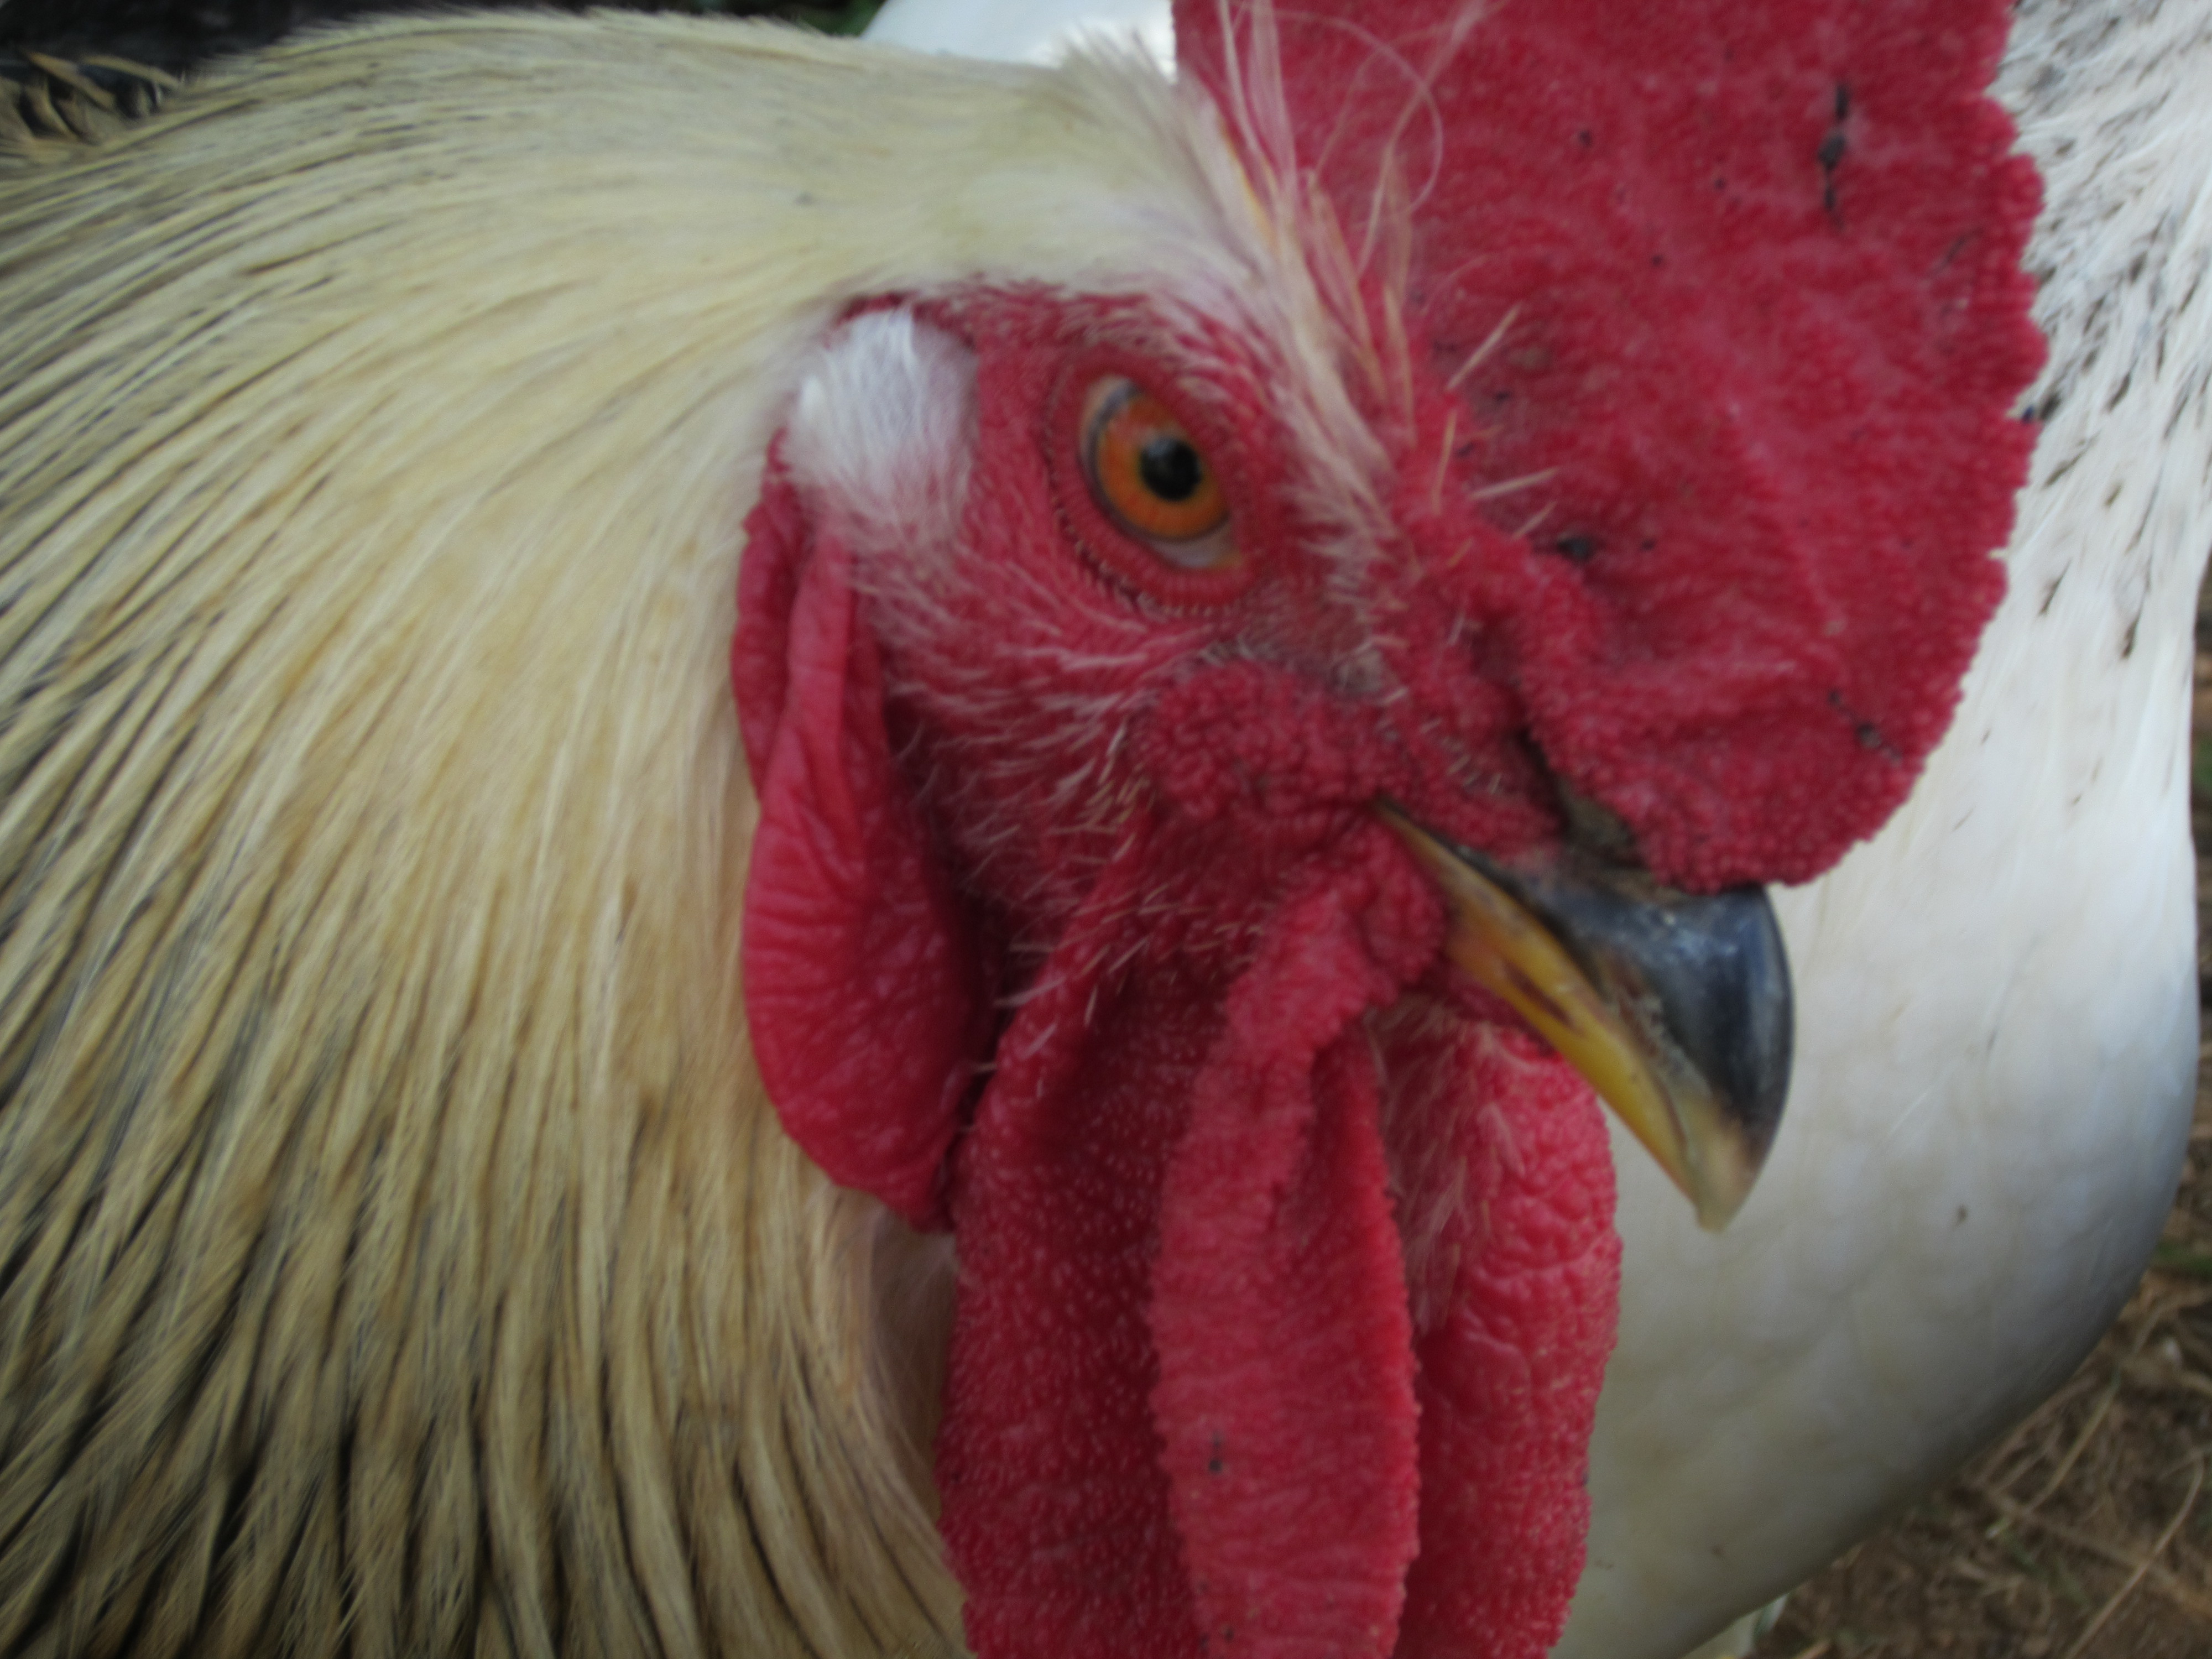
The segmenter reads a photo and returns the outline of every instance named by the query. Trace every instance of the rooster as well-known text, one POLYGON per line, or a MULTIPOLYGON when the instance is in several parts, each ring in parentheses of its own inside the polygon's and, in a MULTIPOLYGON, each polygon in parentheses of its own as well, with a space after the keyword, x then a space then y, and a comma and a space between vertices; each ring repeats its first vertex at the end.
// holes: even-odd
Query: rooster
POLYGON ((1710 1220, 1738 1205, 1771 1138, 1787 1045, 1777 942, 1755 884, 1814 877, 1899 803, 1955 707, 2034 433, 2019 403, 2039 357, 2019 262, 2036 189, 1991 101, 2003 9, 1960 0, 1645 9, 1555 3, 1393 10, 1190 3, 1176 17, 1183 82, 1109 55, 1048 70, 964 64, 693 21, 453 15, 315 35, 209 76, 148 121, 28 100, 0 187, 0 1642, 30 1653, 521 1651, 1034 1656, 1541 1654, 1583 1566, 1592 1414, 1616 1322, 1613 1164, 1580 1065, 1710 1220))

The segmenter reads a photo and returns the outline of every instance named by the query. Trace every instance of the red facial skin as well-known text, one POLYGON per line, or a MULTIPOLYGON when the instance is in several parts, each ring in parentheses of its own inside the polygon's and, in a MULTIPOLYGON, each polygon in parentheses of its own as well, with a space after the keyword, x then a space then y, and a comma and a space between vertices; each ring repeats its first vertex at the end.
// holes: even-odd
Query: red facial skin
MULTIPOLYGON (((750 524, 733 672, 763 815, 748 890, 744 963, 757 1055, 786 1127, 830 1175, 957 1239, 961 1278, 938 1467, 944 1535, 981 1659, 1541 1654, 1556 1635, 1581 1565, 1585 1448, 1613 1322, 1617 1253, 1603 1130, 1584 1086, 1439 967, 1439 902, 1370 809, 1384 794, 1449 837, 1509 858, 1557 845, 1563 787, 1611 811, 1657 875, 1690 887, 1809 877, 1887 815, 1938 735, 2002 577, 1995 562, 2029 440, 2008 410, 2038 361, 2017 261, 2035 190, 1983 87, 2002 37, 2002 7, 1979 0, 1833 0, 1763 8, 1502 0, 1449 52, 1449 8, 1305 9, 1280 22, 1286 106, 1339 223, 1362 215, 1404 128, 1406 64, 1423 71, 1438 166, 1406 237, 1403 292, 1371 282, 1346 336, 1404 326, 1405 374, 1351 392, 1384 464, 1373 523, 1329 499, 1261 331, 1149 301, 978 286, 915 306, 974 352, 976 421, 963 519, 954 544, 858 569, 834 501, 806 500, 774 457, 750 524), (1195 573, 1160 560, 1099 507, 1081 471, 1085 394, 1104 374, 1131 378, 1165 403, 1219 477, 1239 556, 1195 573), (1390 55, 1343 50, 1393 27, 1390 55)), ((1177 19, 1188 72, 1234 109, 1224 53, 1249 15, 1200 0, 1177 19)))
MULTIPOLYGON (((1365 550, 1362 581, 1288 506, 1293 449, 1234 345, 1181 338, 1148 307, 983 290, 927 308, 975 349, 979 465, 938 603, 902 605, 896 580, 857 593, 830 507, 810 513, 779 471, 754 518, 737 665, 763 799, 746 935, 749 1003, 764 1071, 788 1126, 831 1172, 957 1236, 962 1273, 938 1469, 948 1556, 968 1593, 968 1638, 981 1656, 1464 1652, 1469 1631, 1504 1655, 1547 1643, 1579 1566, 1583 1448, 1613 1325, 1616 1258, 1604 1133, 1585 1087, 1524 1036, 1472 1021, 1439 970, 1442 910, 1425 878, 1369 808, 1388 793, 1462 838, 1518 850, 1555 833, 1547 781, 1519 741, 1520 710, 1466 621, 1486 580, 1474 553, 1448 562, 1451 599, 1409 577, 1421 549, 1365 550), (1159 386, 1223 483, 1242 556, 1227 579, 1193 578, 1130 538, 1091 498, 1066 410, 1106 374, 1159 386), (1017 996, 971 1115, 911 1063, 978 1024, 994 990, 1017 996), (842 975, 873 1009, 869 1045, 799 1012, 842 975), (1402 1206, 1433 1218, 1408 1256, 1402 1206), (1518 1577, 1483 1565, 1515 1540, 1518 1577), (1425 1484, 1460 1498, 1425 1508, 1425 1484)), ((1534 556, 1473 523, 1479 550, 1511 573, 1534 556)))

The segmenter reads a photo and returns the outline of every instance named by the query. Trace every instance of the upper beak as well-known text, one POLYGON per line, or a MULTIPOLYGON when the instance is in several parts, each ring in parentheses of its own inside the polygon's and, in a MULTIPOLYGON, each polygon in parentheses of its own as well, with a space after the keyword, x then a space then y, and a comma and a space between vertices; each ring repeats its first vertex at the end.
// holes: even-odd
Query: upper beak
POLYGON ((1568 860, 1537 874, 1513 869, 1437 837, 1386 803, 1377 808, 1443 889, 1451 912, 1446 952, 1476 982, 1504 1000, 1587 1079, 1693 1203, 1700 1225, 1717 1231, 1747 1198, 1773 1139, 1790 1081, 1793 1009, 1787 963, 1777 921, 1762 890, 1747 886, 1698 897, 1661 887, 1641 870, 1568 860))

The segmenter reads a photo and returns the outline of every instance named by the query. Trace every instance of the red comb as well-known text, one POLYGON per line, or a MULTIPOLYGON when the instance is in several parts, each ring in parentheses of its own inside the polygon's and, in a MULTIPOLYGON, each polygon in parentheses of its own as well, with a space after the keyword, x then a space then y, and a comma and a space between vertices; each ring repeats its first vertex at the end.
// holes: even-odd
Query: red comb
POLYGON ((2002 587, 1997 562, 2033 438, 2014 405, 2041 360, 2020 260, 2039 191, 2005 114, 1986 95, 2008 23, 1999 0, 1526 0, 1275 8, 1243 0, 1179 0, 1180 60, 1216 96, 1256 169, 1291 166, 1320 185, 1343 238, 1381 284, 1388 228, 1409 220, 1403 300, 1416 354, 1455 386, 1474 450, 1462 477, 1475 488, 1529 481, 1486 499, 1484 514, 1556 566, 1509 644, 1534 736, 1558 775, 1626 820, 1656 870, 1691 885, 1810 878, 1893 810, 1949 720, 1961 675, 2002 587))

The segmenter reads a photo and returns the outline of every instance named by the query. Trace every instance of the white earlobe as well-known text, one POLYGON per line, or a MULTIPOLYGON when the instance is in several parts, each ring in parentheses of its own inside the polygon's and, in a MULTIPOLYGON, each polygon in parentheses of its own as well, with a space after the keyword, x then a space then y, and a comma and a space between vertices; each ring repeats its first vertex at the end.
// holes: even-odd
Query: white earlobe
POLYGON ((867 312, 843 324, 825 341, 801 385, 785 436, 787 462, 816 512, 839 532, 865 562, 872 555, 923 561, 947 555, 959 530, 975 439, 975 357, 966 344, 901 308, 867 312))

